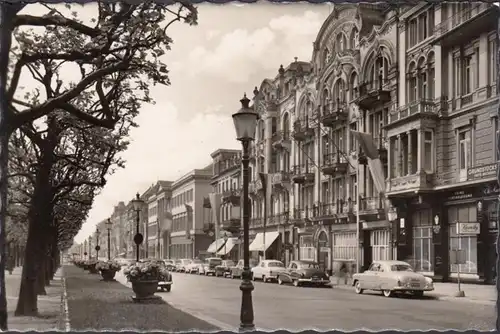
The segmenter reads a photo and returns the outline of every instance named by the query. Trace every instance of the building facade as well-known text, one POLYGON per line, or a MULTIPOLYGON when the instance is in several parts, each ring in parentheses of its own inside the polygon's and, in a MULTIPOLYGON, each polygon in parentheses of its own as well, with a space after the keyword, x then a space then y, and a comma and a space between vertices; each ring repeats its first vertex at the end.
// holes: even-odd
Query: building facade
POLYGON ((449 280, 455 276, 459 266, 450 262, 454 250, 461 249, 466 258, 459 271, 471 281, 492 281, 495 256, 494 242, 497 231, 496 204, 497 199, 495 136, 497 130, 496 109, 496 37, 497 8, 489 4, 421 4, 413 7, 366 4, 336 5, 320 30, 314 43, 311 63, 295 60, 287 68, 280 67, 276 78, 264 80, 254 92, 253 106, 260 116, 252 152, 252 229, 254 249, 267 249, 265 256, 287 261, 293 258, 315 260, 326 270, 335 271, 341 261, 359 263, 362 270, 375 260, 399 259, 411 261, 415 269, 439 280, 449 280), (351 130, 371 134, 374 150, 369 151, 356 138, 351 130))
POLYGON ((198 256, 200 252, 204 252, 211 243, 211 237, 204 232, 204 199, 211 191, 211 187, 210 182, 212 177, 213 169, 212 164, 203 169, 196 169, 188 173, 179 179, 173 182, 172 187, 171 211, 172 215, 172 228, 170 234, 169 257, 178 259, 183 258, 193 258, 198 256))
POLYGON ((168 258, 169 256, 170 232, 172 225, 171 203, 172 185, 172 181, 159 181, 154 185, 152 186, 148 192, 148 199, 145 204, 148 208, 147 244, 148 252, 148 257, 163 258, 168 258))

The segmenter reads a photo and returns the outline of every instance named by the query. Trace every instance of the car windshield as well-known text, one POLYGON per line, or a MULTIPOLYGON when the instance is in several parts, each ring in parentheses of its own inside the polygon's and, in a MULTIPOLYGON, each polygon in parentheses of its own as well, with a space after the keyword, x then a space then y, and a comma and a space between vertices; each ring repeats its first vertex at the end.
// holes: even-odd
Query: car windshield
POLYGON ((208 263, 214 265, 220 265, 222 263, 222 259, 218 259, 214 258, 212 259, 208 259, 208 263))
POLYGON ((183 260, 182 261, 183 264, 188 264, 192 262, 192 261, 188 259, 185 259, 183 260))
POLYGON ((175 263, 171 260, 165 260, 164 262, 167 264, 172 264, 175 263))
POLYGON ((176 264, 180 264, 182 262, 180 260, 176 260, 175 262, 176 264))
POLYGON ((410 265, 406 264, 397 264, 395 265, 391 265, 391 271, 401 272, 402 271, 413 271, 412 267, 410 265))
POLYGON ((319 269, 319 265, 315 263, 310 263, 304 262, 302 263, 297 263, 298 269, 319 269))
POLYGON ((269 262, 268 265, 268 267, 284 267, 284 264, 280 262, 269 262))
POLYGON ((191 262, 195 264, 199 264, 203 263, 201 260, 197 259, 195 260, 194 260, 191 262))
POLYGON ((236 264, 232 261, 226 261, 226 266, 230 267, 228 266, 233 266, 236 264))

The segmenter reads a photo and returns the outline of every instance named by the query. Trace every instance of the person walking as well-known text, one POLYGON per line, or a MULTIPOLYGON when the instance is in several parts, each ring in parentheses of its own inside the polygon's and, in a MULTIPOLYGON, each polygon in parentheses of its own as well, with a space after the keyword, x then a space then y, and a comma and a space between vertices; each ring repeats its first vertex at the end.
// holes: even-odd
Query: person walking
POLYGON ((343 276, 344 278, 344 284, 347 284, 347 266, 345 261, 342 261, 339 268, 337 275, 337 284, 339 285, 342 278, 343 276))

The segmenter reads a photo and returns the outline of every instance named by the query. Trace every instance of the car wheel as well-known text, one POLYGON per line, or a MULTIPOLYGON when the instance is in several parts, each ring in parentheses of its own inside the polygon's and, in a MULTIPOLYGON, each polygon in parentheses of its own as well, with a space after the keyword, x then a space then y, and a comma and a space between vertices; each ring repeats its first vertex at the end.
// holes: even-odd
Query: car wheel
POLYGON ((252 275, 252 280, 255 281, 256 281, 256 276, 254 275, 252 275))
POLYGON ((296 287, 300 287, 300 282, 298 280, 294 280, 293 283, 294 286, 296 287))
POLYGON ((278 283, 279 285, 283 285, 283 283, 284 283, 280 277, 279 275, 278 277, 278 283))
POLYGON ((356 281, 355 284, 355 293, 358 294, 362 294, 364 290, 361 287, 361 285, 359 281, 356 281))
POLYGON ((383 290, 383 294, 384 296, 390 298, 388 297, 392 297, 393 294, 391 290, 383 290))
POLYGON ((420 298, 424 296, 424 291, 413 291, 414 296, 418 297, 420 298))
POLYGON ((167 292, 170 292, 171 290, 171 285, 167 285, 165 288, 167 292))

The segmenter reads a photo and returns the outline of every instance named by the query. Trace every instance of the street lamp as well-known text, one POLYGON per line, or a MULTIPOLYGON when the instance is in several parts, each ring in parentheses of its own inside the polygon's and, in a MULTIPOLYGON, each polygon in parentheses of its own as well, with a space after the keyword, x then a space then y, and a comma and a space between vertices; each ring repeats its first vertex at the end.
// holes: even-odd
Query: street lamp
POLYGON ((254 140, 258 116, 249 105, 250 100, 245 96, 240 100, 242 107, 238 112, 232 115, 236 133, 237 140, 241 141, 243 149, 242 156, 243 192, 243 243, 244 253, 243 257, 244 263, 240 288, 242 292, 242 301, 240 313, 240 331, 252 331, 255 329, 252 296, 252 292, 254 287, 251 281, 251 273, 249 265, 249 259, 250 255, 249 246, 249 182, 249 150, 250 142, 254 140))
POLYGON ((143 241, 143 235, 139 232, 140 220, 140 212, 142 208, 144 202, 140 199, 140 196, 137 192, 136 197, 136 198, 132 201, 134 209, 136 213, 136 233, 134 237, 134 242, 136 245, 136 260, 138 263, 139 259, 139 248, 143 241))
POLYGON ((224 244, 224 253, 227 258, 226 245, 227 247, 228 236, 226 232, 225 231, 223 236, 224 244))
POLYGON ((110 241, 110 234, 111 230, 112 222, 110 218, 108 218, 106 223, 107 231, 107 249, 108 261, 111 260, 111 256, 110 241))
POLYGON ((99 243, 99 238, 100 232, 98 228, 96 231, 96 244, 95 248, 96 252, 96 259, 99 260, 99 252, 100 248, 99 243))
POLYGON ((89 236, 89 241, 88 245, 89 245, 88 249, 89 255, 89 260, 91 260, 92 256, 91 257, 92 250, 91 252, 92 248, 91 246, 92 244, 92 236, 89 236))

